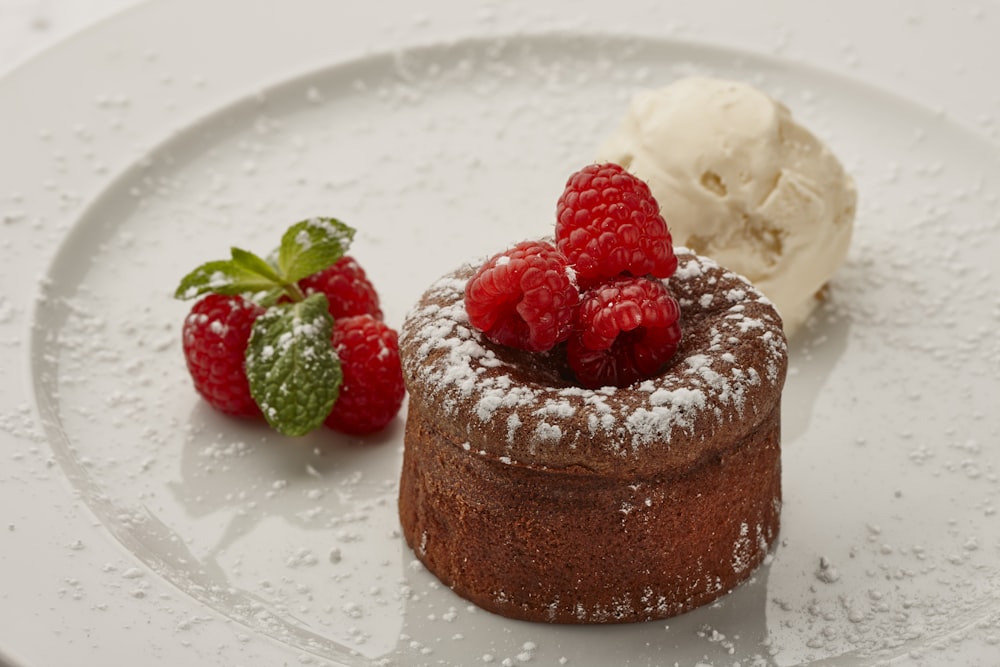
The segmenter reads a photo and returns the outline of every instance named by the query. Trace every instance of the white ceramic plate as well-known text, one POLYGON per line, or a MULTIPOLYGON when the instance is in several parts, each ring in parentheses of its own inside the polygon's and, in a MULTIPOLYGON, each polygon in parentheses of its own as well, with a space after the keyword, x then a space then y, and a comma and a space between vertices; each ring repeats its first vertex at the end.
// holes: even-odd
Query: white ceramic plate
POLYGON ((945 117, 846 78, 773 58, 646 35, 601 35, 595 30, 539 31, 481 12, 465 28, 419 15, 386 32, 385 47, 364 46, 381 28, 375 15, 358 29, 330 28, 342 42, 324 51, 315 22, 336 15, 328 8, 301 2, 302 15, 271 23, 263 3, 240 6, 246 21, 233 27, 233 10, 205 8, 192 25, 191 4, 153 3, 81 37, 15 73, 0 86, 0 107, 14 109, 16 131, 5 127, 0 190, 0 356, 8 381, 0 391, 0 437, 6 456, 0 479, 4 524, 0 533, 0 650, 24 665, 63 664, 502 664, 870 664, 884 660, 989 660, 1000 638, 1000 534, 996 399, 1000 387, 999 306, 993 266, 1000 249, 998 149, 945 117), (749 80, 784 101, 841 156, 858 181, 861 198, 855 243, 821 313, 793 341, 785 398, 784 511, 780 546, 751 582, 717 603, 670 621, 620 627, 553 627, 509 621, 469 607, 420 568, 399 535, 395 505, 403 417, 382 436, 359 442, 323 432, 290 442, 255 425, 220 417, 198 401, 185 375, 177 332, 188 306, 169 298, 180 276, 200 262, 225 256, 231 243, 267 253, 289 223, 313 215, 336 215, 360 229, 353 251, 381 290, 387 320, 396 326, 430 280, 462 261, 547 230, 565 176, 589 160, 633 93, 693 72, 749 80))

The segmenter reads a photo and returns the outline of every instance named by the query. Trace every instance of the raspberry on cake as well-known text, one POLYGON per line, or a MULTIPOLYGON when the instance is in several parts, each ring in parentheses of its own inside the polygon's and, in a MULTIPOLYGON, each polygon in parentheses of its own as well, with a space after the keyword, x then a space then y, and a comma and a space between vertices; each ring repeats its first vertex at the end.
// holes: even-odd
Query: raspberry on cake
POLYGON ((465 304, 471 323, 491 340, 500 344, 537 352, 545 351, 569 337, 574 310, 579 298, 578 290, 573 282, 566 258, 549 243, 541 241, 526 241, 488 260, 467 283, 465 290, 465 304))
POLYGON ((591 164, 571 175, 557 204, 555 233, 557 246, 573 265, 582 287, 623 274, 633 276, 649 275, 659 278, 670 277, 677 265, 667 225, 660 213, 660 209, 647 184, 613 163, 591 164))
POLYGON ((574 332, 567 345, 567 361, 577 380, 585 387, 625 386, 658 373, 674 355, 681 338, 679 307, 662 282, 641 278, 621 277, 593 288, 584 294, 574 320, 574 332))

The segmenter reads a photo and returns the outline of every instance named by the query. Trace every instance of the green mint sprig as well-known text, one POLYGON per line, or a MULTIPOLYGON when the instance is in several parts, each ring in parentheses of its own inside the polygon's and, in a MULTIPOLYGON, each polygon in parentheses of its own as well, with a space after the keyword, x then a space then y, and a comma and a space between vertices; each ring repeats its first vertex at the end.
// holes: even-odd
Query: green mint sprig
POLYGON ((334 218, 312 218, 295 224, 286 231, 272 260, 268 261, 251 252, 233 246, 230 259, 206 262, 186 275, 175 292, 176 299, 192 299, 210 293, 249 298, 268 309, 254 323, 246 354, 246 368, 251 394, 271 426, 285 435, 301 436, 320 426, 329 414, 338 395, 342 379, 340 363, 330 341, 333 325, 326 297, 320 293, 305 297, 297 284, 299 280, 329 267, 345 254, 355 234, 354 229, 334 218))

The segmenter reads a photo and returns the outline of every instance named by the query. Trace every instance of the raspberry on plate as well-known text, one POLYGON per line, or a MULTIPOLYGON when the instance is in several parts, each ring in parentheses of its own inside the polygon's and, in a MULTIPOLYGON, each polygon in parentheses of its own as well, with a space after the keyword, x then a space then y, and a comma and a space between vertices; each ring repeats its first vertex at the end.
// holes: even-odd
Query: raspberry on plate
POLYGON ((673 252, 672 240, 665 221, 660 214, 659 207, 647 184, 615 163, 591 164, 571 175, 557 204, 556 217, 556 245, 574 267, 581 288, 618 275, 668 277, 676 270, 677 262, 673 252))
POLYGON ((362 314, 370 314, 378 319, 382 319, 383 314, 380 308, 379 296, 363 269, 353 257, 345 255, 332 265, 324 270, 300 280, 299 285, 305 294, 323 293, 328 299, 330 313, 334 318, 338 318, 362 314))
POLYGON ((487 261, 466 284, 464 300, 470 323, 488 338, 499 344, 536 352, 547 351, 570 335, 573 311, 580 298, 566 259, 552 244, 540 241, 525 241, 487 261))
POLYGON ((567 342, 567 361, 580 383, 586 387, 613 386, 626 386, 659 373, 674 354, 680 341, 679 307, 662 282, 639 277, 622 277, 593 288, 582 295, 574 326, 574 333, 567 342))
POLYGON ((251 394, 244 367, 246 350, 254 321, 264 312, 263 308, 241 297, 210 294, 195 303, 184 322, 182 337, 186 362, 196 390, 211 405, 224 413, 243 416, 255 416, 261 413, 251 394))
POLYGON ((173 295, 186 301, 210 294, 195 306, 184 327, 184 350, 196 388, 212 406, 231 414, 259 414, 279 433, 293 437, 305 435, 325 424, 349 433, 368 433, 388 424, 401 406, 404 394, 396 333, 382 322, 378 296, 361 267, 346 252, 357 231, 334 217, 311 217, 293 224, 282 234, 279 246, 266 258, 232 245, 229 259, 206 261, 184 276, 173 295))
POLYGON ((396 415, 403 401, 405 390, 402 376, 397 333, 383 322, 368 314, 336 319, 331 337, 332 344, 339 358, 343 377, 339 395, 325 423, 330 428, 345 433, 358 435, 372 433, 384 428, 396 415))

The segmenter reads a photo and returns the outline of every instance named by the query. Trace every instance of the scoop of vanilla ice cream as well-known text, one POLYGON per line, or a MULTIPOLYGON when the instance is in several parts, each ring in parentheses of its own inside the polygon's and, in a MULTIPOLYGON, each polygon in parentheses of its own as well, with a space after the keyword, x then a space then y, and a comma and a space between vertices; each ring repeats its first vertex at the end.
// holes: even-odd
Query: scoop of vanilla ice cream
POLYGON ((765 293, 781 313, 787 334, 795 330, 808 316, 817 302, 817 295, 846 256, 852 232, 857 196, 854 182, 831 151, 811 133, 793 120, 787 107, 744 83, 706 78, 686 78, 661 89, 639 93, 632 100, 626 118, 598 151, 598 160, 616 162, 650 184, 676 245, 686 246, 747 277, 765 293))

